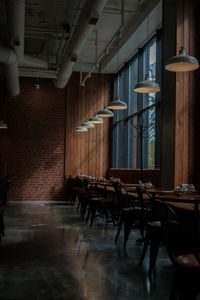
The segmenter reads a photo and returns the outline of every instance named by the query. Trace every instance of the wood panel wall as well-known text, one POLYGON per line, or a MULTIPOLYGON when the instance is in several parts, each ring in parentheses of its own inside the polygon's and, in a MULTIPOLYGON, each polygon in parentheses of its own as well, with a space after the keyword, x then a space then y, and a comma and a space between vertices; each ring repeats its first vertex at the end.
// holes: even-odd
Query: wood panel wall
POLYGON ((66 89, 67 90, 66 97, 66 138, 65 161, 65 176, 67 177, 70 175, 74 177, 78 174, 88 174, 94 176, 107 176, 110 165, 110 159, 109 155, 110 141, 112 137, 109 126, 110 120, 104 118, 104 124, 97 124, 94 129, 89 129, 88 132, 76 132, 75 128, 83 123, 110 102, 112 98, 113 76, 101 74, 93 74, 91 78, 87 80, 84 87, 80 87, 80 73, 74 72, 71 77, 66 89))
MULTIPOLYGON (((175 160, 174 181, 174 185, 178 185, 182 183, 195 183, 195 185, 199 185, 199 179, 197 175, 197 160, 199 163, 199 154, 196 153, 195 147, 199 147, 199 143, 195 143, 199 138, 199 117, 196 117, 196 111, 199 115, 199 86, 199 70, 196 71, 180 73, 176 73, 176 103, 175 116, 176 120, 175 125, 175 160)), ((187 54, 197 57, 200 61, 200 54, 198 50, 199 31, 199 27, 197 27, 198 17, 195 12, 198 8, 197 1, 191 0, 177 0, 177 41, 176 46, 177 54, 181 46, 184 46, 187 54)))

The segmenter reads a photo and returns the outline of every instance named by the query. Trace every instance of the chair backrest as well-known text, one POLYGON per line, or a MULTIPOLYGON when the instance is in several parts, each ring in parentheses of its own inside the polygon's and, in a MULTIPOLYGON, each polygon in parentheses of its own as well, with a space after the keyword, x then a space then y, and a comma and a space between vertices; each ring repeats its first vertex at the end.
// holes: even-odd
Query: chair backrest
POLYGON ((145 189, 141 187, 137 187, 136 190, 137 193, 140 206, 143 211, 146 209, 150 210, 148 211, 152 210, 153 200, 153 198, 151 194, 145 189))
POLYGON ((162 224, 164 241, 166 245, 170 259, 171 259, 172 263, 176 264, 175 258, 176 256, 187 253, 193 253, 196 251, 195 238, 191 230, 188 226, 187 221, 183 222, 180 217, 177 213, 175 208, 168 204, 163 201, 155 200, 157 204, 159 212, 161 224, 162 224))
POLYGON ((132 201, 133 203, 133 198, 129 196, 128 192, 126 188, 122 182, 113 182, 113 186, 115 191, 114 198, 114 202, 115 206, 119 209, 130 207, 132 207, 133 206, 132 201))
POLYGON ((7 200, 7 193, 9 188, 10 182, 10 180, 9 176, 6 176, 3 180, 0 187, 0 197, 1 205, 5 206, 4 205, 6 204, 7 200))

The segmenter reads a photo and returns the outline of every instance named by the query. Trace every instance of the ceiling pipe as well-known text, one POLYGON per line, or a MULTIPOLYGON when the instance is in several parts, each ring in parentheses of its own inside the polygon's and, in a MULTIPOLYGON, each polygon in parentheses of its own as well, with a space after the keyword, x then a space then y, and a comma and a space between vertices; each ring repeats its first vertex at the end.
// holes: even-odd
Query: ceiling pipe
POLYGON ((24 38, 25 18, 25 0, 7 0, 6 2, 7 14, 8 24, 10 39, 10 45, 17 55, 18 63, 23 63, 24 55, 24 38))
POLYGON ((121 23, 118 29, 115 33, 114 35, 108 43, 102 52, 96 60, 96 61, 91 68, 82 81, 82 86, 84 86, 86 81, 89 77, 90 75, 96 67, 97 63, 99 65, 104 56, 108 54, 110 50, 110 49, 115 41, 119 39, 121 37, 122 31, 124 27, 124 17, 125 19, 124 13, 125 9, 125 5, 124 1, 126 0, 121 0, 121 23))
POLYGON ((4 64, 3 65, 5 76, 5 78, 9 94, 12 96, 16 96, 18 95, 20 91, 19 84, 19 77, 18 66, 17 57, 14 51, 8 48, 4 47, 0 47, 0 63, 4 64))
POLYGON ((8 23, 10 39, 10 45, 17 55, 18 63, 20 66, 29 67, 33 67, 37 68, 48 69, 48 64, 47 62, 31 56, 24 55, 24 43, 25 21, 25 0, 7 0, 6 3, 8 23))
POLYGON ((48 67, 47 62, 41 60, 36 58, 24 55, 24 42, 25 20, 25 0, 7 0, 6 3, 7 17, 8 23, 8 27, 10 38, 10 45, 13 50, 1 47, 0 52, 0 62, 4 63, 4 69, 5 79, 7 84, 8 92, 13 96, 18 95, 20 91, 19 84, 19 65, 22 66, 37 68, 41 69, 47 69, 48 67))
POLYGON ((23 64, 20 64, 20 66, 27 67, 31 68, 44 69, 48 70, 48 63, 46 61, 38 59, 39 58, 32 57, 25 55, 24 56, 23 64))
POLYGON ((64 88, 68 81, 72 73, 72 68, 77 59, 90 33, 97 21, 107 1, 108 0, 87 0, 82 13, 77 24, 76 28, 70 41, 69 42, 67 49, 64 55, 64 58, 59 71, 57 80, 54 81, 55 86, 58 88, 64 88))

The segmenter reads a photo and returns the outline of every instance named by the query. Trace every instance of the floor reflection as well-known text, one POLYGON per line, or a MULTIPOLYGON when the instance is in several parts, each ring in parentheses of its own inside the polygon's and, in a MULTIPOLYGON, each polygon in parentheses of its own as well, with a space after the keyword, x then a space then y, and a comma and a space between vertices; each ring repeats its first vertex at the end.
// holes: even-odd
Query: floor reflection
POLYGON ((125 251, 123 247, 123 233, 119 240, 118 246, 115 246, 114 241, 117 228, 110 224, 104 224, 99 218, 92 228, 81 219, 77 210, 62 203, 52 203, 34 202, 13 203, 9 202, 6 212, 6 235, 0 246, 0 281, 1 299, 40 299, 91 300, 110 300, 115 299, 120 300, 137 299, 168 300, 169 292, 173 273, 173 269, 167 257, 165 249, 161 247, 156 269, 150 281, 148 274, 148 257, 145 258, 143 266, 138 267, 141 251, 143 245, 135 243, 138 237, 137 231, 133 233, 125 251))

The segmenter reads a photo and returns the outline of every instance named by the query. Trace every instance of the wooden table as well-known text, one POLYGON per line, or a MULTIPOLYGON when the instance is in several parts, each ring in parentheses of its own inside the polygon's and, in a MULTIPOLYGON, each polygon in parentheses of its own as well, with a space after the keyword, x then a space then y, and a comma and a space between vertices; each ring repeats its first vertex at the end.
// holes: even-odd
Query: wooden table
POLYGON ((177 195, 174 193, 175 194, 161 195, 157 196, 157 198, 161 200, 166 201, 171 205, 178 208, 192 211, 195 209, 199 210, 200 199, 200 195, 194 194, 189 194, 177 195))

